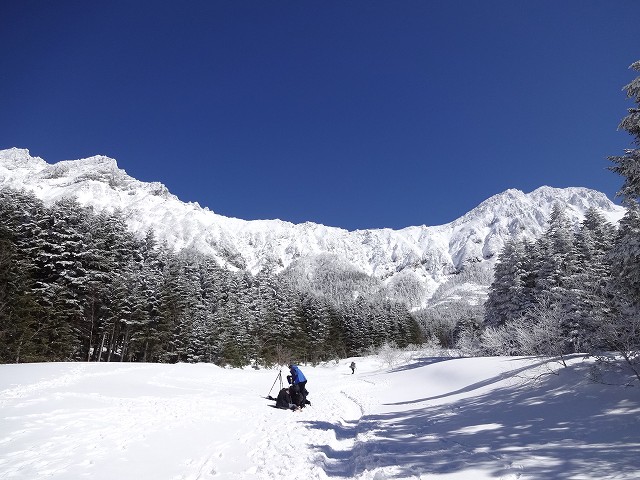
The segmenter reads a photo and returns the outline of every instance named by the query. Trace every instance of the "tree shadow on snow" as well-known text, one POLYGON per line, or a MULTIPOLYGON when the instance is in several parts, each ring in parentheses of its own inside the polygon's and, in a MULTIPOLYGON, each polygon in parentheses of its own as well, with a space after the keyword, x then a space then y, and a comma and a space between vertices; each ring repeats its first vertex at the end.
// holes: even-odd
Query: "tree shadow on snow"
MULTIPOLYGON (((634 478, 639 466, 640 445, 640 389, 590 384, 586 380, 588 365, 578 364, 559 371, 557 375, 546 375, 533 382, 505 386, 479 395, 443 405, 429 405, 428 401, 450 395, 457 392, 403 403, 426 402, 418 408, 397 412, 364 416, 356 423, 306 422, 309 428, 335 431, 337 440, 354 439, 353 449, 336 450, 326 445, 314 445, 315 449, 327 456, 322 466, 328 476, 356 476, 367 470, 383 467, 395 467, 396 479, 414 475, 455 473, 471 469, 484 471, 496 477, 512 474, 522 474, 529 480, 585 478, 634 478)), ((459 389, 457 393, 464 393, 503 379, 499 376, 459 389)), ((507 375, 517 375, 517 368, 507 375)))
MULTIPOLYGON (((516 377, 528 371, 534 371, 540 367, 549 364, 549 360, 541 360, 536 363, 513 369, 496 376, 471 384, 459 389, 438 395, 411 400, 392 403, 388 403, 387 405, 405 405, 419 403, 431 400, 439 399, 466 393, 491 385, 508 378, 516 377)), ((531 380, 524 375, 523 381, 531 380)))
POLYGON ((454 357, 422 357, 411 360, 411 362, 401 366, 399 366, 390 370, 391 373, 411 370, 442 362, 454 360, 454 357))

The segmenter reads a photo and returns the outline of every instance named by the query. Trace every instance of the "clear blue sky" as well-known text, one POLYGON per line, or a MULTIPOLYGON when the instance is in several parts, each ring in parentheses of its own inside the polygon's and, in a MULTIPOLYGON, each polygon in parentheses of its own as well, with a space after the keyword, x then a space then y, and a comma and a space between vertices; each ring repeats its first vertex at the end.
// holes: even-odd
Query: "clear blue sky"
POLYGON ((436 225, 455 220, 487 198, 512 187, 529 192, 540 186, 582 186, 598 189, 612 198, 623 181, 609 170, 607 156, 621 154, 633 139, 616 127, 632 103, 621 90, 636 74, 627 67, 640 58, 640 1, 632 0, 320 1, 289 0, 223 1, 2 1, 0 17, 0 148, 22 147, 50 162, 102 154, 117 158, 119 166, 140 180, 162 182, 183 201, 196 201, 219 214, 251 220, 278 218, 296 223, 309 221, 350 229, 436 225))

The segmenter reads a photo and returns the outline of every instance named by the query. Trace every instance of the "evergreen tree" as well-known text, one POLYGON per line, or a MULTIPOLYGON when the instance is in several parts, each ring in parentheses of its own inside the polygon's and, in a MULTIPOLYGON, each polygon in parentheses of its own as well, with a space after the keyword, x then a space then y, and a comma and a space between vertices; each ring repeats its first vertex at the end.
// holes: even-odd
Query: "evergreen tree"
POLYGON ((134 248, 133 236, 128 232, 121 214, 117 212, 112 215, 102 212, 87 219, 89 229, 83 260, 86 276, 84 291, 84 321, 85 327, 84 336, 88 339, 89 349, 87 359, 102 360, 102 352, 106 347, 106 360, 109 361, 117 347, 121 317, 128 314, 129 293, 126 289, 126 281, 123 275, 126 266, 133 254, 134 248))
POLYGON ((46 360, 38 347, 37 337, 42 334, 41 313, 35 298, 30 291, 31 281, 24 259, 16 246, 13 236, 8 229, 0 226, 0 363, 5 363, 46 360))
POLYGON ((247 365, 250 361, 251 345, 250 329, 248 323, 248 314, 241 290, 242 278, 240 274, 234 273, 228 277, 225 287, 225 293, 215 314, 215 321, 217 333, 219 340, 216 363, 235 367, 247 365))
POLYGON ((154 333, 157 344, 158 356, 161 361, 173 362, 186 359, 186 352, 191 329, 192 315, 197 297, 199 293, 196 289, 196 270, 190 258, 184 255, 171 255, 167 254, 160 294, 159 318, 154 333))
MULTIPOLYGON (((625 179, 619 194, 628 202, 632 200, 638 201, 640 197, 640 148, 628 149, 623 156, 613 156, 609 159, 617 165, 610 167, 611 170, 620 175, 625 179)), ((632 99, 636 105, 628 110, 628 114, 622 121, 619 126, 634 137, 633 143, 637 146, 640 147, 640 76, 624 87, 627 93, 627 97, 632 99)), ((640 71, 640 60, 630 66, 633 70, 640 71)))
POLYGON ((630 306, 640 306, 640 205, 632 204, 621 221, 610 255, 612 263, 612 285, 615 289, 617 301, 630 306))
POLYGON ((620 353, 640 380, 640 208, 637 203, 632 203, 620 223, 619 229, 611 251, 612 275, 608 287, 613 299, 614 308, 609 317, 601 325, 599 335, 604 345, 620 353))
POLYGON ((607 314, 610 308, 610 301, 606 287, 611 271, 608 256, 616 229, 594 208, 589 208, 585 214, 585 218, 576 236, 575 248, 576 268, 569 280, 571 301, 574 307, 569 314, 569 319, 575 332, 574 342, 578 350, 585 351, 592 351, 597 326, 607 314))
POLYGON ((553 317, 562 319, 561 330, 566 341, 568 350, 575 349, 577 332, 575 324, 571 320, 575 307, 571 290, 570 278, 576 273, 577 267, 574 246, 574 236, 572 228, 564 211, 559 205, 555 205, 551 214, 548 229, 543 235, 542 241, 546 251, 537 271, 536 290, 534 296, 539 303, 544 296, 544 304, 555 311, 563 311, 566 315, 553 317))
POLYGON ((134 307, 129 345, 129 357, 138 361, 158 361, 161 351, 160 330, 162 330, 160 314, 161 306, 161 289, 164 281, 163 273, 166 262, 166 253, 162 246, 156 246, 154 233, 150 231, 142 243, 140 251, 142 260, 139 276, 139 285, 137 289, 136 303, 134 307))
POLYGON ((494 279, 489 288, 488 298, 485 304, 485 321, 487 325, 494 326, 502 325, 521 316, 524 312, 526 305, 524 301, 525 279, 526 272, 524 268, 525 254, 524 244, 519 238, 513 238, 506 241, 504 246, 499 255, 494 270, 494 279))
POLYGON ((218 310, 225 295, 224 288, 228 272, 218 267, 212 259, 204 257, 199 257, 198 264, 198 277, 200 298, 200 304, 196 305, 196 310, 193 325, 190 334, 188 351, 189 355, 189 361, 199 361, 214 362, 219 358, 220 346, 219 330, 216 325, 216 319, 215 315, 218 310))
POLYGON ((329 334, 329 313, 319 297, 309 295, 302 298, 301 304, 302 320, 306 327, 305 333, 309 341, 309 344, 307 353, 312 362, 316 363, 331 358, 326 355, 327 351, 327 345, 329 334))
POLYGON ((83 348, 81 338, 83 315, 82 295, 86 278, 86 272, 83 266, 83 258, 85 253, 86 211, 82 209, 76 201, 71 199, 62 199, 54 204, 43 219, 44 224, 37 241, 35 260, 38 271, 36 290, 40 296, 44 314, 45 329, 48 335, 46 339, 47 354, 54 360, 64 360, 81 359, 83 348))
POLYGON ((537 286, 539 290, 546 292, 557 301, 563 300, 566 287, 566 280, 572 271, 573 263, 572 257, 573 241, 573 233, 567 217, 560 205, 556 204, 552 211, 549 222, 549 226, 543 235, 545 250, 545 254, 537 273, 537 286))
MULTIPOLYGON (((626 150, 625 155, 610 157, 615 166, 609 168, 625 178, 621 189, 618 193, 628 206, 627 213, 620 223, 618 232, 610 256, 612 274, 609 289, 614 301, 615 308, 607 321, 601 325, 601 336, 605 344, 621 353, 621 354, 640 380, 640 284, 640 217, 638 203, 640 199, 640 148, 626 150)), ((624 87, 628 97, 635 101, 635 106, 629 109, 619 126, 631 135, 636 146, 640 146, 640 77, 636 77, 631 83, 624 87)), ((640 61, 631 64, 632 69, 640 72, 640 61)))

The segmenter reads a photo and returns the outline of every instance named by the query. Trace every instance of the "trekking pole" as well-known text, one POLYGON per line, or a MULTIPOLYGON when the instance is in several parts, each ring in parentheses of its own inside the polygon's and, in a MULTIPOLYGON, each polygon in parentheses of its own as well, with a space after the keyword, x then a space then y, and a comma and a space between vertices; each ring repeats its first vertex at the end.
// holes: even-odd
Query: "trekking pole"
POLYGON ((274 381, 267 397, 269 397, 273 388, 278 380, 279 378, 280 382, 280 390, 282 389, 283 385, 282 377, 282 373, 280 369, 279 373, 274 381))

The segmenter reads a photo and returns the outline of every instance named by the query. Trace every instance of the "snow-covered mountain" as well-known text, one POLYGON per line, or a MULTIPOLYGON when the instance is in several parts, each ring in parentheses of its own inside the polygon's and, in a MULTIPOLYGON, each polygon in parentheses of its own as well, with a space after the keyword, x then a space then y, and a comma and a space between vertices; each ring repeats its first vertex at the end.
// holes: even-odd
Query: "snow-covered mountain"
MULTIPOLYGON (((99 156, 50 164, 38 157, 32 157, 27 149, 0 150, 0 186, 30 191, 47 203, 63 197, 75 197, 82 205, 92 205, 97 211, 121 209, 126 215, 129 227, 142 236, 152 227, 159 239, 175 249, 194 248, 217 259, 220 264, 232 269, 243 268, 255 273, 266 267, 276 272, 286 269, 302 270, 309 278, 330 265, 365 274, 385 284, 391 291, 413 291, 411 303, 415 307, 421 305, 467 265, 480 266, 489 272, 507 238, 519 234, 534 238, 543 232, 554 204, 564 205, 568 217, 579 222, 588 208, 593 206, 612 222, 618 222, 625 210, 611 202, 603 193, 585 188, 563 188, 541 187, 528 194, 511 189, 488 199, 462 217, 444 225, 408 227, 400 230, 378 229, 351 231, 312 223, 294 224, 279 220, 249 221, 221 216, 195 203, 184 203, 159 182, 148 183, 135 180, 118 167, 115 159, 99 156)), ((482 297, 485 290, 481 284, 475 295, 482 297)))

